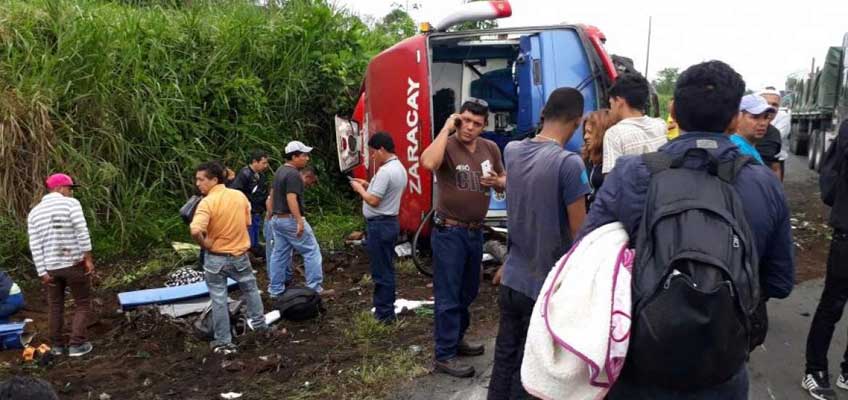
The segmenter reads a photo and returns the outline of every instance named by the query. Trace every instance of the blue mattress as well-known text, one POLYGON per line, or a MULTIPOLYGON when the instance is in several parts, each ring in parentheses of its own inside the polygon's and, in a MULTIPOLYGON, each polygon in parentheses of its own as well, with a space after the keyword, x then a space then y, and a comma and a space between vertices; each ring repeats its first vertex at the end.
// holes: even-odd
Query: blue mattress
MULTIPOLYGON (((208 289, 205 282, 198 282, 192 284, 173 287, 167 287, 120 293, 118 294, 119 302, 123 310, 127 310, 146 305, 161 304, 167 304, 179 301, 208 295, 208 289)), ((233 279, 227 279, 228 287, 232 287, 237 284, 233 279)))

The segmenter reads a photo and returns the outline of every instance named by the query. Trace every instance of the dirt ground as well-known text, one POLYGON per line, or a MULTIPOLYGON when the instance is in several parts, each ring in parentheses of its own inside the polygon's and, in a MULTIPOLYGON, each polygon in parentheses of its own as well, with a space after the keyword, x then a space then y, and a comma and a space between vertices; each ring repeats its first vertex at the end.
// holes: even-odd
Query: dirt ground
MULTIPOLYGON (((236 340, 241 350, 235 358, 226 359, 211 352, 207 343, 193 337, 182 323, 176 323, 152 310, 120 313, 116 292, 98 291, 90 334, 95 347, 92 353, 79 359, 57 358, 48 367, 22 363, 20 351, 0 352, 0 375, 34 374, 49 380, 64 399, 187 399, 217 399, 224 392, 244 393, 243 399, 297 398, 380 398, 389 387, 403 382, 369 382, 384 376, 394 376, 393 371, 380 371, 381 353, 410 354, 415 365, 425 374, 432 354, 432 316, 412 314, 401 316, 402 323, 394 329, 390 337, 375 343, 360 344, 352 332, 360 322, 355 319, 371 307, 371 285, 362 277, 368 274, 367 258, 361 248, 325 255, 325 287, 335 289, 337 293, 333 300, 325 302, 326 312, 320 319, 299 323, 282 321, 274 325, 276 334, 271 338, 243 337, 236 340)), ((487 337, 493 334, 497 322, 496 289, 489 284, 483 284, 472 311, 471 337, 487 337)), ((398 298, 418 300, 433 298, 430 281, 408 264, 398 271, 398 298)), ((47 342, 47 308, 43 291, 37 295, 30 290, 26 310, 19 316, 33 319, 37 335, 33 341, 35 345, 47 342)), ((266 288, 266 275, 262 266, 257 266, 261 289, 266 288)), ((160 278, 150 280, 148 287, 158 287, 164 281, 160 278)), ((304 277, 298 276, 294 283, 302 282, 304 277)), ((271 305, 265 297, 267 312, 271 305)))

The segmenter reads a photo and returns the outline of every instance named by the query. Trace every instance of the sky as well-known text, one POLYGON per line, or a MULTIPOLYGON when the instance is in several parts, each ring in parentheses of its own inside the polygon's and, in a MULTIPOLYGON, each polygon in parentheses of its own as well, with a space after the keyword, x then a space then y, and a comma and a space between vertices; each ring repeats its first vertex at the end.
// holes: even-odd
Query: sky
MULTIPOLYGON (((644 74, 647 48, 649 15, 653 20, 648 75, 655 80, 657 71, 667 67, 685 68, 702 61, 717 59, 728 63, 742 75, 749 89, 758 90, 765 86, 774 86, 781 90, 788 75, 809 73, 812 59, 816 57, 816 65, 821 65, 828 47, 841 45, 844 34, 848 32, 848 3, 844 0, 810 0, 792 3, 731 0, 687 1, 630 1, 615 0, 574 2, 562 0, 512 0, 513 17, 497 21, 500 27, 513 27, 573 23, 583 23, 598 26, 606 35, 608 52, 633 58, 638 70, 644 74)), ((391 10, 396 3, 405 8, 407 0, 335 0, 336 4, 362 16, 380 18, 391 10)), ((463 0, 409 0, 407 4, 420 3, 419 9, 411 9, 410 14, 417 21, 435 22, 461 4, 463 0)))

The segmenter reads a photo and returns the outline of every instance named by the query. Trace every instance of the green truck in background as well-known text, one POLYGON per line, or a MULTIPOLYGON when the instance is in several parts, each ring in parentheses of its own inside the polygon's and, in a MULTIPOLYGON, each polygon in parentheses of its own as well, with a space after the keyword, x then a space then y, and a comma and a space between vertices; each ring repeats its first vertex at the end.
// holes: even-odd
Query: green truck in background
POLYGON ((791 107, 791 131, 789 137, 789 147, 791 152, 797 155, 807 154, 809 167, 818 171, 827 148, 836 136, 837 129, 842 121, 848 118, 848 56, 848 33, 846 33, 841 47, 830 47, 823 65, 811 71, 807 80, 799 81, 794 90, 791 107))

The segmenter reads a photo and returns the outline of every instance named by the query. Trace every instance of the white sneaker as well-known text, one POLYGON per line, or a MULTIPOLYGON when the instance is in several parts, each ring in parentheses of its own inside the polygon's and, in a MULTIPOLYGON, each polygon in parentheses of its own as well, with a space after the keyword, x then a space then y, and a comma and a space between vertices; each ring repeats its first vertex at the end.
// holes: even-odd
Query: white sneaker
POLYGON ((846 380, 846 373, 841 373, 836 383, 836 386, 842 389, 848 390, 848 380, 846 380))
POLYGON ((812 398, 819 400, 835 400, 837 399, 835 391, 830 387, 828 374, 822 370, 813 374, 808 373, 804 377, 801 383, 802 388, 808 392, 812 398))

